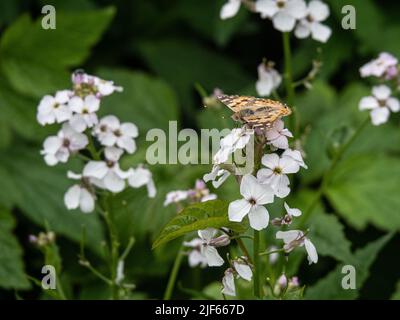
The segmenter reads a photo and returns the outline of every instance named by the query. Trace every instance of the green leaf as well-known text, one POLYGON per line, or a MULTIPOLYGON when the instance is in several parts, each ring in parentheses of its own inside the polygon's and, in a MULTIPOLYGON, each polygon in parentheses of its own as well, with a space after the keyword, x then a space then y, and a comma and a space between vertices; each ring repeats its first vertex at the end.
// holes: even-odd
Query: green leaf
POLYGON ((41 25, 41 18, 33 22, 28 15, 23 15, 8 28, 1 39, 0 45, 1 61, 1 68, 13 87, 21 93, 34 97, 39 97, 68 86, 69 80, 67 68, 81 64, 88 57, 90 48, 97 42, 114 15, 115 11, 112 7, 100 10, 78 12, 73 13, 57 12, 56 29, 43 29, 41 25))
POLYGON ((310 238, 316 246, 318 254, 330 256, 345 263, 352 263, 353 257, 350 249, 351 243, 346 238, 343 230, 344 228, 339 221, 337 217, 331 214, 320 213, 314 215, 310 222, 310 238))
POLYGON ((335 269, 324 278, 320 280, 313 286, 307 289, 306 292, 305 298, 318 300, 319 299, 356 299, 358 296, 361 288, 369 276, 369 270, 376 258, 379 252, 392 237, 394 234, 388 234, 369 244, 363 248, 356 251, 354 255, 354 263, 353 265, 356 271, 356 289, 350 289, 346 290, 342 288, 342 279, 346 274, 342 272, 343 264, 338 265, 335 269))
POLYGON ((25 275, 24 266, 22 258, 22 250, 16 238, 12 232, 15 226, 15 221, 9 211, 0 210, 0 287, 7 289, 30 289, 30 284, 25 275))
MULTIPOLYGON (((103 239, 102 228, 98 217, 95 213, 87 215, 77 211, 70 211, 65 208, 63 197, 65 193, 73 183, 66 178, 66 168, 61 166, 57 167, 47 167, 43 160, 39 154, 39 150, 27 148, 16 148, 0 155, 0 160, 1 166, 8 173, 7 177, 10 181, 9 185, 15 188, 10 190, 4 189, 3 192, 13 197, 13 204, 19 208, 23 214, 37 224, 44 227, 48 224, 50 230, 68 237, 78 242, 81 240, 82 226, 86 225, 86 230, 91 230, 87 234, 87 241, 88 247, 97 252, 100 252, 100 243, 103 239)), ((0 176, 0 182, 4 177, 0 176)))
POLYGON ((341 162, 336 169, 333 175, 332 180, 325 193, 331 203, 338 213, 344 217, 350 225, 358 229, 364 229, 368 223, 370 223, 384 230, 400 230, 400 199, 397 195, 400 182, 400 163, 397 158, 380 155, 376 155, 353 156, 341 162))
POLYGON ((230 222, 227 215, 228 209, 228 203, 220 200, 215 200, 194 204, 189 206, 184 209, 167 224, 153 244, 153 248, 177 238, 191 232, 208 228, 217 228, 226 227, 234 231, 243 232, 247 229, 243 224, 230 222))
POLYGON ((102 69, 97 73, 105 79, 111 79, 118 85, 124 88, 123 93, 116 93, 103 101, 100 114, 105 115, 110 114, 114 114, 125 121, 131 121, 135 123, 139 126, 139 134, 144 137, 147 130, 154 128, 159 128, 164 130, 168 130, 169 121, 178 120, 178 106, 177 99, 174 92, 167 83, 157 78, 141 72, 135 72, 119 69, 102 69))

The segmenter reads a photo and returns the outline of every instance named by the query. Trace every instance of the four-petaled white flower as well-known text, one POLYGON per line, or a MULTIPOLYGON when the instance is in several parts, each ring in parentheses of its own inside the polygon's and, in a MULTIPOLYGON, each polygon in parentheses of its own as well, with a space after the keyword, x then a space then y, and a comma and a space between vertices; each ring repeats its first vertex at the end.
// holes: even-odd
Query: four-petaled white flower
POLYGON ((82 180, 81 184, 76 184, 70 187, 65 194, 64 198, 64 202, 66 206, 69 210, 80 208, 83 213, 89 213, 93 211, 95 207, 95 196, 89 188, 89 181, 82 179, 82 175, 78 174, 68 171, 67 175, 69 179, 82 180))
POLYGON ((147 188, 148 196, 153 199, 156 195, 156 190, 154 182, 152 178, 152 174, 148 169, 141 167, 139 167, 135 169, 132 168, 129 170, 128 183, 131 187, 135 188, 139 188, 145 185, 147 188))
POLYGON ((125 150, 129 153, 135 152, 136 148, 136 144, 134 138, 138 137, 138 130, 136 126, 132 123, 120 123, 119 119, 116 116, 110 115, 102 118, 95 128, 94 132, 97 137, 102 145, 107 146, 117 146, 125 150))
POLYGON ((281 119, 277 119, 274 123, 272 127, 266 131, 266 134, 265 134, 269 144, 275 148, 280 149, 288 149, 289 147, 288 141, 288 137, 292 138, 293 136, 291 132, 288 129, 284 128, 284 123, 281 119))
POLYGON ((292 158, 287 156, 278 157, 280 156, 276 154, 267 154, 262 157, 261 163, 267 168, 260 169, 257 173, 257 178, 262 184, 266 184, 271 186, 274 191, 276 196, 283 198, 287 196, 290 192, 290 188, 288 187, 290 183, 289 179, 286 175, 298 172, 300 168, 298 162, 292 158))
POLYGON ((398 59, 392 55, 386 52, 383 52, 379 54, 378 58, 371 61, 366 64, 360 68, 361 77, 366 77, 371 76, 380 77, 384 76, 388 79, 392 78, 398 74, 397 63, 398 65, 398 59))
POLYGON ((224 169, 221 169, 218 165, 214 165, 211 172, 204 175, 202 179, 206 182, 211 181, 214 188, 218 188, 221 184, 222 185, 225 180, 230 176, 230 172, 224 169))
POLYGON ((282 32, 288 32, 293 30, 296 24, 296 20, 301 19, 305 17, 307 13, 307 9, 306 4, 304 0, 256 0, 255 7, 256 11, 260 13, 263 18, 271 18, 275 29, 276 29, 282 32))
POLYGON ((49 95, 44 96, 41 100, 38 107, 37 118, 38 121, 41 125, 57 123, 61 123, 70 119, 72 113, 68 106, 68 102, 72 93, 71 91, 67 90, 61 90, 63 91, 58 91, 54 97, 49 95))
POLYGON ((259 96, 269 96, 273 90, 275 90, 281 84, 282 78, 276 69, 274 69, 272 64, 269 64, 263 61, 258 67, 258 80, 256 83, 256 90, 259 96))
POLYGON ((70 99, 69 103, 69 107, 72 112, 74 112, 73 116, 70 119, 70 124, 75 130, 79 132, 83 132, 86 128, 90 128, 94 126, 94 125, 98 123, 98 119, 96 113, 99 109, 100 105, 100 100, 93 95, 89 95, 84 98, 78 97, 76 96, 70 99))
POLYGON ((196 201, 204 202, 217 199, 217 195, 215 194, 210 193, 210 191, 203 180, 197 179, 195 183, 195 188, 193 189, 188 190, 188 197, 193 201, 198 202, 196 201))
POLYGON ((241 2, 241 0, 228 0, 222 7, 220 11, 220 18, 223 20, 234 17, 238 12, 240 8, 241 2))
POLYGON ((57 136, 51 136, 46 138, 43 144, 43 149, 41 153, 44 157, 45 162, 49 165, 53 166, 60 162, 65 163, 68 161, 70 154, 76 152, 85 148, 88 143, 88 139, 86 135, 75 131, 68 123, 64 123, 61 130, 58 132, 57 136))
POLYGON ((378 86, 374 86, 372 90, 372 96, 364 97, 360 100, 359 109, 362 110, 371 110, 370 114, 373 125, 380 125, 387 122, 390 115, 390 111, 395 112, 400 111, 400 104, 398 99, 390 96, 391 94, 391 90, 388 86, 384 85, 380 85, 378 86))
POLYGON ((213 244, 213 240, 214 240, 218 230, 212 228, 208 228, 208 229, 198 231, 198 234, 202 242, 200 249, 201 254, 204 256, 207 262, 208 266, 212 267, 213 266, 220 266, 224 264, 224 260, 223 259, 219 254, 216 248, 213 244))
POLYGON ((300 167, 302 167, 306 169, 308 169, 308 167, 304 162, 301 152, 297 150, 287 149, 282 153, 282 156, 289 157, 291 158, 298 163, 300 167))
POLYGON ((308 260, 310 264, 318 262, 318 255, 315 247, 311 241, 305 236, 304 232, 297 230, 292 230, 288 231, 278 231, 276 234, 276 238, 284 241, 284 250, 288 253, 292 251, 295 247, 305 246, 308 256, 308 260))
POLYGON ((226 162, 232 153, 239 149, 243 149, 247 144, 250 140, 250 138, 254 135, 254 131, 244 127, 242 128, 236 128, 231 131, 228 135, 221 139, 220 144, 220 148, 214 156, 214 164, 221 164, 226 162))
POLYGON ((267 227, 269 222, 269 214, 267 210, 263 205, 274 202, 274 192, 270 186, 261 184, 254 176, 248 174, 243 176, 240 187, 240 193, 245 198, 231 202, 228 209, 229 221, 241 222, 246 215, 248 215, 250 224, 251 227, 256 230, 261 230, 267 227))
POLYGON ((295 36, 301 39, 306 38, 310 36, 315 40, 325 43, 330 37, 332 32, 329 27, 321 23, 323 21, 327 19, 330 13, 329 8, 326 4, 321 1, 317 0, 313 0, 308 4, 306 17, 302 18, 298 23, 295 30, 295 36))
POLYGON ((104 152, 106 160, 104 161, 89 161, 85 166, 83 170, 83 176, 96 179, 101 183, 96 185, 100 187, 103 184, 104 188, 114 193, 120 192, 124 189, 126 184, 125 180, 131 176, 131 172, 121 170, 118 161, 123 152, 122 150, 115 147, 107 147, 104 152))
POLYGON ((253 273, 251 268, 248 263, 246 259, 243 257, 232 261, 233 268, 229 268, 225 271, 224 276, 222 280, 223 287, 221 292, 226 295, 232 296, 236 296, 235 277, 243 279, 247 281, 251 281, 253 273))

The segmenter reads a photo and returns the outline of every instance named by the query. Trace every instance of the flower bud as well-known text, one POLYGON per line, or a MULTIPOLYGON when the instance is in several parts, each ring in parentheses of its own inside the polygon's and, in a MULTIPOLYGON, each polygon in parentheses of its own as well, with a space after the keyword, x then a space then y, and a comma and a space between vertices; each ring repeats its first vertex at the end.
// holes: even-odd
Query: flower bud
POLYGON ((222 235, 216 238, 211 239, 209 244, 212 246, 217 247, 221 247, 229 245, 231 241, 229 236, 225 234, 222 235))

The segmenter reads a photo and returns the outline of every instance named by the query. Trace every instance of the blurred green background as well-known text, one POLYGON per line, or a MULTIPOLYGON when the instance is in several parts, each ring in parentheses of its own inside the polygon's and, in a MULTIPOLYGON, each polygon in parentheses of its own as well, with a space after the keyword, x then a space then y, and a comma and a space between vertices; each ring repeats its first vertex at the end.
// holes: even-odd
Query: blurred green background
MULTIPOLYGON (((41 253, 29 243, 28 236, 44 230, 46 225, 57 234, 57 241, 63 260, 62 278, 69 296, 75 298, 105 298, 107 289, 78 264, 79 241, 85 224, 90 258, 101 265, 101 242, 105 235, 97 215, 66 211, 62 196, 70 184, 65 175, 67 168, 79 168, 79 161, 51 168, 46 166, 39 153, 43 139, 57 130, 57 126, 39 127, 35 118, 37 105, 42 96, 70 86, 70 73, 78 67, 124 87, 124 92, 105 98, 100 114, 115 114, 125 121, 135 122, 140 130, 137 154, 124 159, 125 166, 143 162, 146 150, 146 131, 154 127, 168 129, 168 120, 178 120, 179 128, 222 128, 227 124, 221 115, 227 111, 203 108, 202 99, 194 87, 197 82, 210 94, 216 86, 229 94, 256 94, 257 67, 264 57, 276 62, 276 69, 283 70, 282 35, 273 29, 270 22, 248 12, 243 7, 235 18, 225 21, 219 20, 219 11, 225 0, 198 0, 130 1, 82 0, 56 1, 1 0, 0 8, 0 298, 13 299, 17 291, 21 298, 36 299, 46 297, 36 286, 27 280, 25 273, 39 278, 43 261, 41 253), (41 29, 41 9, 44 4, 53 4, 57 11, 57 30, 41 29)), ((302 254, 291 272, 299 276, 301 282, 311 286, 310 297, 341 298, 388 299, 394 295, 400 274, 400 238, 398 234, 376 247, 354 256, 359 270, 358 289, 351 292, 335 291, 337 267, 356 251, 390 231, 400 231, 400 142, 399 115, 394 115, 386 126, 366 128, 340 166, 314 217, 308 224, 314 231, 314 241, 321 256, 320 262, 310 269, 302 254)), ((358 100, 370 93, 370 84, 359 77, 358 68, 384 50, 400 57, 400 23, 398 19, 400 4, 396 1, 350 0, 327 1, 332 11, 328 23, 334 33, 326 45, 309 39, 300 41, 292 38, 295 77, 300 78, 309 72, 312 59, 319 58, 324 64, 312 90, 300 90, 296 100, 306 134, 302 136, 309 169, 298 176, 298 187, 289 201, 304 209, 328 165, 330 153, 338 135, 349 132, 368 115, 358 111, 358 100), (357 12, 357 30, 341 29, 341 7, 346 4, 355 5, 357 12)), ((158 191, 157 199, 148 200, 145 190, 128 190, 114 198, 114 209, 122 241, 126 243, 131 235, 135 235, 136 242, 126 264, 127 277, 138 286, 131 298, 161 298, 165 288, 170 268, 179 246, 179 240, 151 252, 151 243, 162 227, 174 214, 174 208, 163 208, 164 196, 169 190, 190 188, 212 166, 152 166, 158 191)), ((185 263, 176 292, 177 297, 190 298, 191 294, 182 287, 189 287, 213 295, 219 287, 214 282, 222 277, 223 269, 190 269, 185 263)), ((236 185, 231 181, 217 192, 223 200, 234 200, 237 196, 236 185)))

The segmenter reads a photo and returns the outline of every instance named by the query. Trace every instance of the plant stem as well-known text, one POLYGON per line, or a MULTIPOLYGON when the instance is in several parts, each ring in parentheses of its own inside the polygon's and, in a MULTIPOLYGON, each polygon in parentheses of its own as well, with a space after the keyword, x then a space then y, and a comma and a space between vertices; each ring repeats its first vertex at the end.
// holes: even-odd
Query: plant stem
POLYGON ((302 216, 299 227, 303 228, 305 223, 309 217, 320 200, 325 191, 329 184, 333 173, 335 169, 345 153, 353 143, 370 121, 368 116, 353 133, 346 143, 341 146, 341 147, 335 155, 327 171, 323 174, 322 180, 314 198, 302 216))
MULTIPOLYGON (((235 239, 241 250, 245 256, 246 256, 250 263, 253 263, 253 261, 250 255, 241 238, 237 238, 235 239)), ((254 241, 254 238, 253 239, 254 241)))
POLYGON ((169 276, 168 282, 166 290, 164 294, 164 300, 170 300, 174 289, 177 277, 183 258, 184 255, 183 244, 182 244, 176 257, 174 262, 173 267, 169 276))
POLYGON ((284 74, 286 90, 287 97, 287 101, 288 105, 292 108, 293 113, 290 119, 290 125, 292 131, 293 129, 294 137, 298 135, 299 128, 298 123, 298 115, 295 105, 294 107, 295 93, 293 83, 292 66, 292 62, 290 42, 290 32, 283 32, 283 45, 285 69, 285 74, 284 74))
POLYGON ((260 253, 259 252, 259 256, 271 255, 272 254, 277 253, 284 252, 284 249, 278 249, 276 250, 268 251, 260 253))
POLYGON ((253 278, 254 284, 254 295, 258 298, 262 299, 261 288, 261 272, 260 267, 261 269, 259 253, 260 243, 260 232, 256 230, 254 230, 253 248, 254 254, 253 252, 254 273, 254 280, 253 278))

